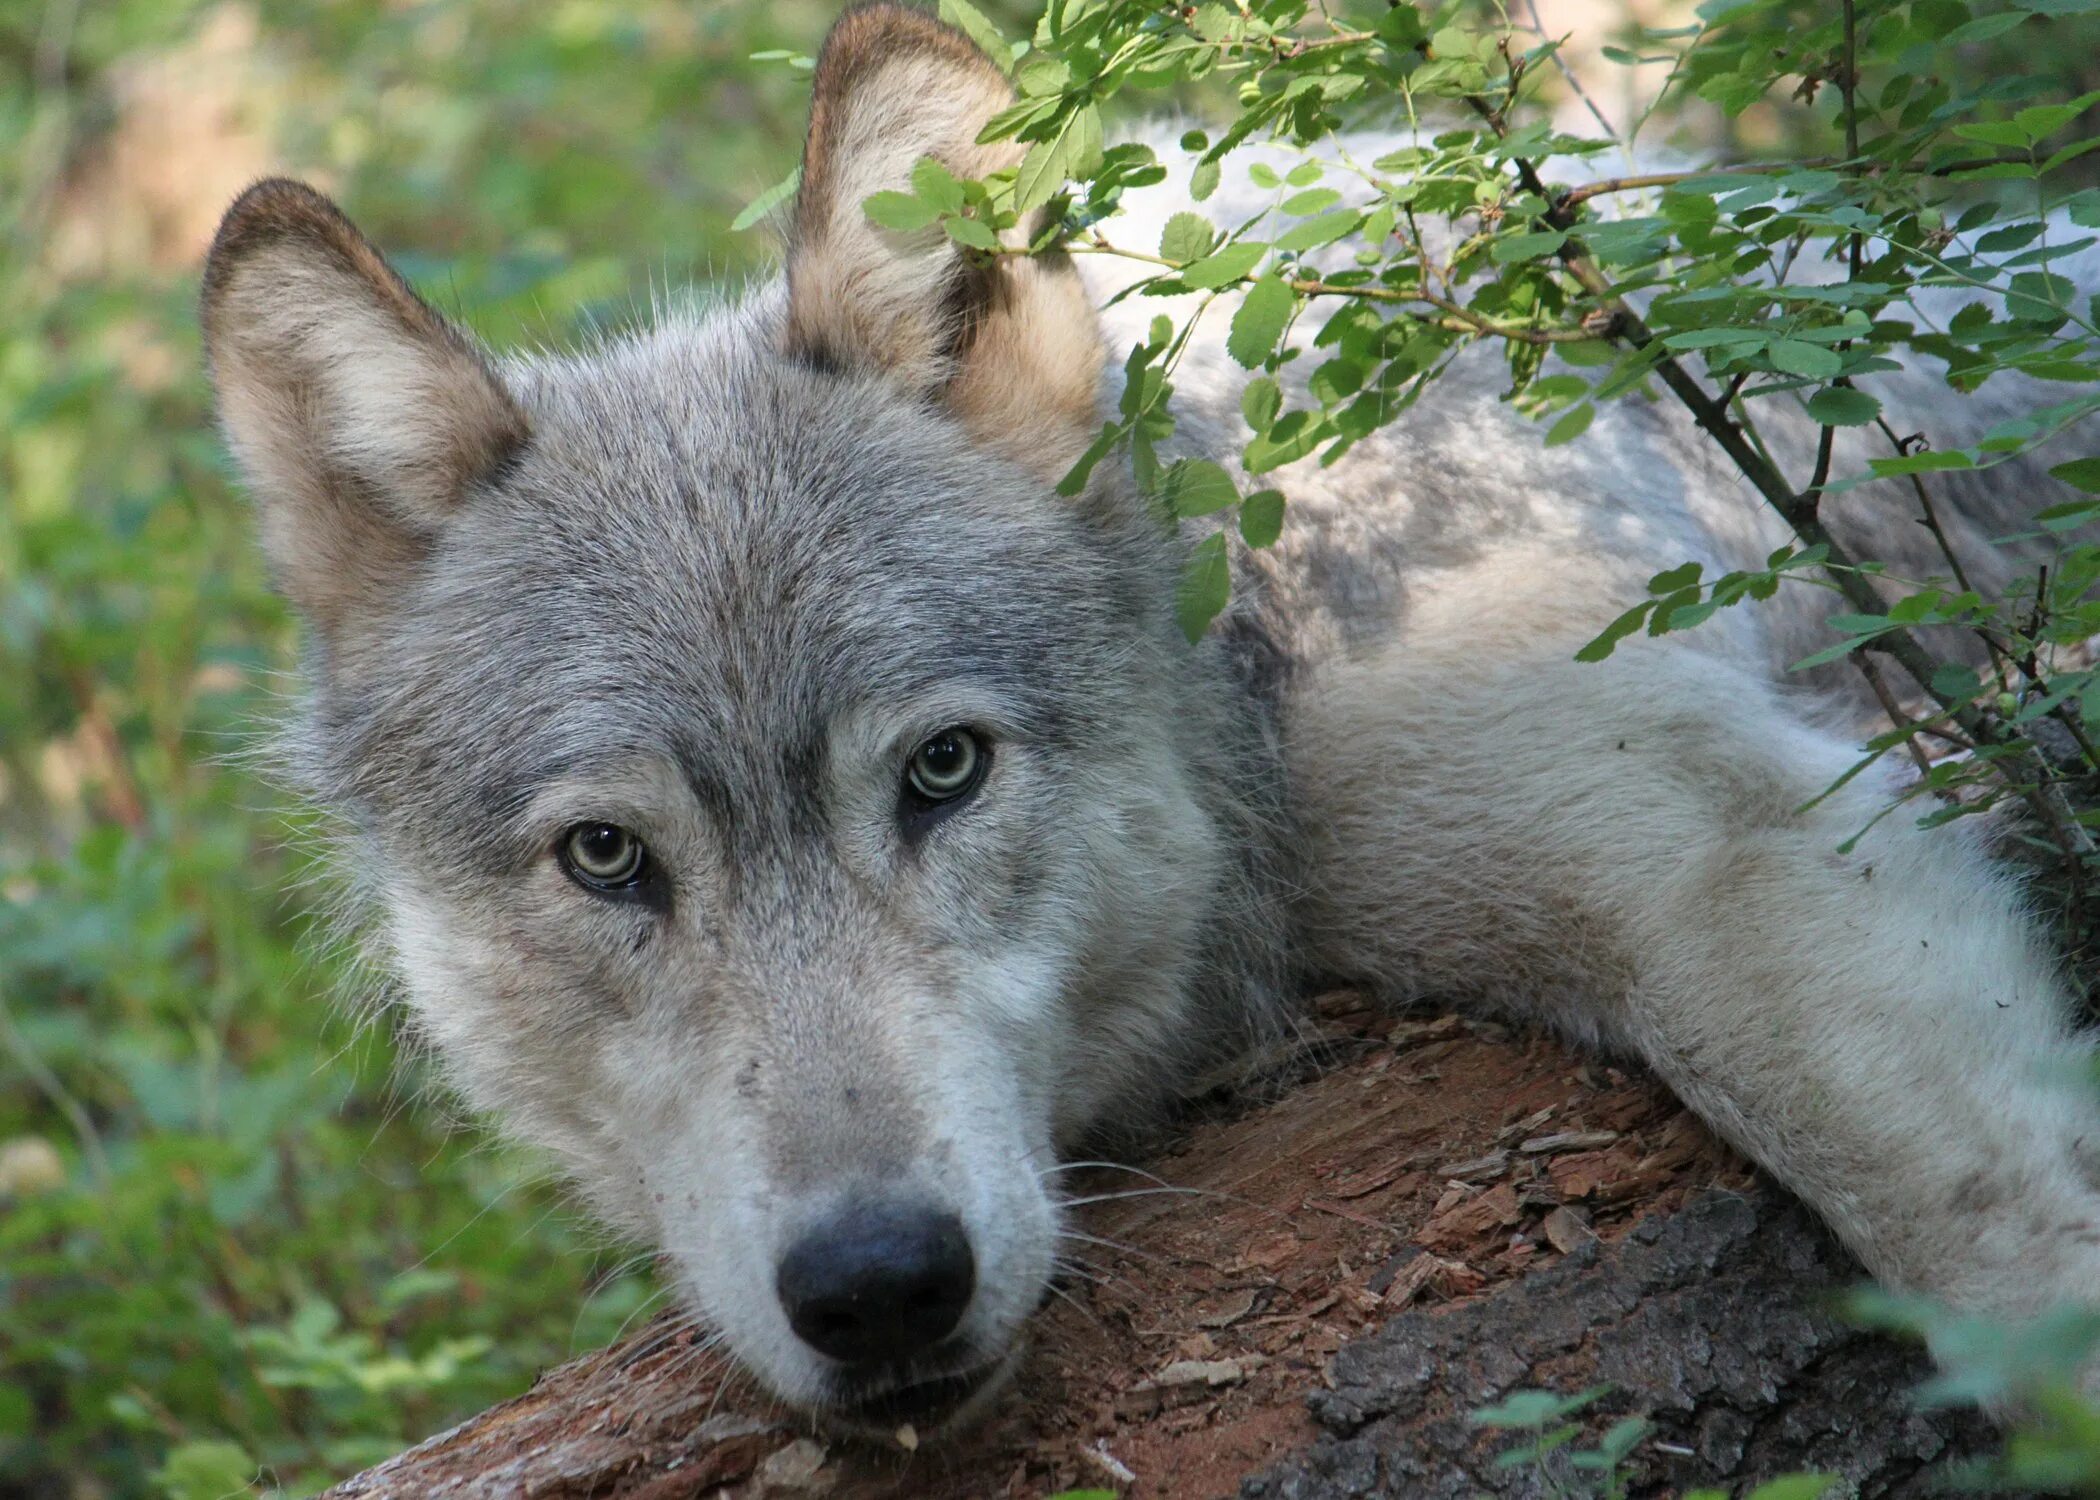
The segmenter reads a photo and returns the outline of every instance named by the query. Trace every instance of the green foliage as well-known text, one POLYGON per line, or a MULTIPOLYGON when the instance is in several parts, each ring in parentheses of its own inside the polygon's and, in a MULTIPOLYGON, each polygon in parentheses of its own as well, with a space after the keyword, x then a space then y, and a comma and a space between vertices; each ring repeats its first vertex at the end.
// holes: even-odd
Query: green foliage
MULTIPOLYGON (((1996 8, 1963 0, 1867 0, 1837 8, 1792 0, 1708 0, 1692 27, 1642 30, 1616 57, 1672 64, 1641 120, 1696 99, 1735 116, 1783 108, 1803 146, 1799 156, 1566 185, 1550 173, 1631 143, 1555 129, 1541 97, 1558 86, 1555 41, 1463 8, 1261 0, 1165 12, 1147 0, 1050 0, 1015 70, 1020 99, 984 132, 1025 146, 1020 171, 988 179, 978 216, 1004 230, 1045 211, 1032 245, 982 245, 1003 255, 1051 245, 1148 263, 1138 295, 1207 294, 1195 315, 1131 350, 1123 407, 1065 480, 1070 494, 1107 454, 1127 446, 1146 486, 1174 483, 1152 454, 1173 429, 1172 371, 1192 329, 1220 294, 1244 291, 1228 328, 1228 353, 1267 376, 1296 361, 1312 366, 1295 399, 1267 378, 1248 392, 1242 469, 1255 477, 1311 455, 1328 464, 1404 412, 1460 345, 1485 341, 1504 348, 1515 405, 1544 423, 1547 447, 1580 442, 1603 403, 1637 393, 1680 400, 1799 539, 1762 570, 1705 583, 1669 575, 1581 653, 1597 660, 1640 627, 1662 635, 1792 581, 1840 593, 1843 645, 1799 664, 1805 669, 1873 647, 1894 656, 1935 709, 1895 728, 1897 745, 1928 735, 1974 752, 1934 771, 1939 822, 2014 796, 2028 800, 2082 893, 2096 846, 2064 783, 2099 774, 2100 678, 2079 647, 2100 625, 2100 548, 2071 536, 2100 503, 2052 506, 2035 523, 2061 543, 2050 567, 2002 598, 1975 595, 1950 551, 1947 580, 1899 580, 1838 550, 1816 516, 1822 500, 1871 479, 1904 480, 1930 518, 1932 474, 1989 470, 2035 449, 2100 412, 2100 313, 2057 268, 2100 229, 2100 188, 2080 185, 2093 139, 2077 135, 2100 90, 2050 98, 2069 82, 2046 67, 1980 68, 1979 48, 2021 46, 2029 57, 2089 32, 2094 0, 1996 8), (1154 251, 1117 242, 1111 211, 1161 170, 1144 147, 1098 148, 1100 112, 1132 95, 1203 89, 1230 96, 1219 127, 1186 135, 1199 202, 1231 171, 1274 198, 1243 223, 1178 213, 1154 251), (2014 372, 2063 388, 2058 399, 1961 449, 1925 449, 1858 379, 1917 363, 1940 360, 1959 391, 2014 372), (1794 406, 1827 434, 1814 473, 1781 474, 1759 432, 1767 412, 1794 406), (1372 162, 1315 147, 1354 120, 1379 115, 1438 123, 1372 162), (1954 687, 1915 632, 1949 624, 1981 641, 1989 679, 1954 687), (1828 436, 1857 428, 1887 447, 1856 472, 1834 472, 1828 436), (2079 745, 2073 766, 2037 754, 2034 726, 2047 716, 2079 745), (1943 327, 1913 306, 1923 290, 1952 289, 1967 299, 1943 327), (1262 138, 1303 152, 1288 169, 1235 155, 1262 138)), ((1199 548, 1179 603, 1192 634, 1226 603, 1231 526, 1199 548)), ((1239 520, 1240 546, 1273 542, 1275 499, 1239 520)), ((2094 484, 2100 460, 2079 458, 2055 470, 2068 483, 2094 484)))
POLYGON ((187 1497, 315 1489, 524 1387, 539 1367, 607 1340, 652 1294, 647 1270, 614 1266, 534 1165, 447 1126, 421 1065, 333 1004, 361 983, 304 916, 318 871, 309 828, 247 754, 292 684, 294 630, 267 588, 242 501, 211 428, 194 324, 196 236, 237 183, 218 158, 315 175, 431 295, 498 344, 563 341, 634 316, 635 289, 748 267, 767 247, 729 222, 795 159, 808 74, 748 61, 758 49, 807 58, 837 9, 827 1, 533 5, 493 0, 434 6, 265 0, 256 35, 202 61, 186 49, 237 12, 192 0, 0 7, 0 429, 0 1492, 187 1497), (163 157, 164 118, 134 115, 140 71, 173 53, 181 90, 220 130, 163 157), (151 163, 148 180, 98 187, 112 140, 151 163), (204 217, 170 229, 141 198, 168 183, 204 217))

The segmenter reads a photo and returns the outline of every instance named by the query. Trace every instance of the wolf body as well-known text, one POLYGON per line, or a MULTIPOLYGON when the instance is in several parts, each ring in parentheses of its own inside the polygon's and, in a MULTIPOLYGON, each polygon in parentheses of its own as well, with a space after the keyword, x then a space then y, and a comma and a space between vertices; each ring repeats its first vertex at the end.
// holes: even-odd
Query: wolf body
MULTIPOLYGON (((1782 538, 1694 432, 1663 406, 1615 403, 1577 445, 1548 453, 1502 401, 1491 355, 1468 354, 1405 416, 1330 469, 1290 468, 1285 538, 1245 564, 1233 610, 1193 647, 1172 615, 1187 546, 1111 464, 1074 500, 1052 490, 1115 399, 1113 364, 1156 302, 1096 318, 1118 272, 1052 258, 973 265, 939 238, 886 235, 858 207, 929 153, 972 175, 1011 159, 974 139, 1007 85, 967 41, 912 10, 852 11, 824 49, 786 274, 744 297, 575 354, 494 361, 419 301, 331 205, 295 183, 261 183, 231 209, 208 264, 203 312, 224 427, 257 495, 266 551, 309 625, 311 698, 292 745, 313 792, 351 827, 351 867, 409 1016, 469 1100, 556 1156, 607 1220, 661 1247, 692 1304, 779 1397, 849 1425, 953 1417, 993 1390, 1053 1272, 1062 1225, 1057 1169, 1089 1135, 1152 1107, 1193 1073, 1288 1023, 1295 996, 1330 980, 1520 1013, 1651 1065, 1704 1117, 1816 1208, 1879 1277, 2004 1316, 2100 1297, 2100 1118, 2068 1078, 2086 1059, 2053 958, 1973 829, 1919 833, 1900 815, 1838 852, 1894 790, 1875 772, 1804 810, 1858 755, 1840 703, 1779 685, 1817 611, 1750 608, 1581 666, 1572 652, 1664 566, 1755 562, 1782 538)), ((1244 437, 1219 309, 1176 375, 1185 450, 1229 458, 1244 437)), ((1971 486, 1954 521, 1970 550, 2033 496, 1971 486)), ((1907 535, 1865 538, 1873 556, 1917 556, 1907 535)), ((1846 500, 1836 523, 1874 527, 1877 505, 1846 500)))

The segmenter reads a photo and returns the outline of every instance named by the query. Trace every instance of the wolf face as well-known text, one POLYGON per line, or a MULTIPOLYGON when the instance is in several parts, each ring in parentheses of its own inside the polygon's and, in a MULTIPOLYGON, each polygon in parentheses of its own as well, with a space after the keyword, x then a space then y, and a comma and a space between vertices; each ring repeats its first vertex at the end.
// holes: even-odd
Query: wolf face
POLYGON ((496 366, 420 301, 325 199, 285 181, 257 185, 228 214, 207 269, 204 316, 225 428, 257 494, 266 550, 310 627, 311 704, 294 747, 315 792, 353 825, 356 872, 411 1015, 469 1101, 556 1155, 607 1219, 662 1246, 694 1304, 780 1397, 854 1422, 939 1418, 987 1386, 1052 1276, 1059 1230, 1054 1174, 1059 1152, 1198 1035, 1233 1035, 1281 952, 1246 852, 1246 824, 1276 802, 1269 729, 1208 648, 1192 651, 1170 619, 1178 544, 1132 495, 1108 485, 1074 503, 1049 488, 1092 430, 1099 343, 1070 270, 1025 260, 993 271, 871 229, 857 204, 931 152, 965 172, 990 170, 973 137, 1006 88, 979 53, 912 11, 856 11, 826 47, 785 284, 592 353, 496 366))

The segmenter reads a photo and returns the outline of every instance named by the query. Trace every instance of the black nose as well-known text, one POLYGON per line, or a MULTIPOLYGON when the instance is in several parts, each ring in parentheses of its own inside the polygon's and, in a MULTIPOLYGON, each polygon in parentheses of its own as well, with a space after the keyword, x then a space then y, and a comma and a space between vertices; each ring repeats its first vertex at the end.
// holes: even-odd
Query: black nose
POLYGON ((974 1258, 963 1225, 955 1215, 920 1206, 855 1202, 793 1244, 779 1265, 776 1288, 795 1334, 820 1353, 847 1363, 896 1360, 924 1352, 952 1332, 960 1321, 974 1291, 974 1258))

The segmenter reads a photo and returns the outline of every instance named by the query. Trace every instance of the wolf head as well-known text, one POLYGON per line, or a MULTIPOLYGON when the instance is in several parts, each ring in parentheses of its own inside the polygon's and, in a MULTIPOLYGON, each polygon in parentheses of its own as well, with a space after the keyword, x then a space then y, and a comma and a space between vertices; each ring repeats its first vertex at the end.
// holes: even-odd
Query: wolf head
POLYGON ((910 10, 879 6, 848 14, 823 50, 786 275, 741 303, 572 356, 497 363, 420 300, 330 203, 289 181, 258 184, 229 211, 206 268, 203 316, 224 429, 256 495, 265 551, 308 626, 311 697, 294 749, 313 790, 350 825, 353 874, 412 1021, 469 1101, 556 1156, 603 1216, 659 1244, 692 1302, 779 1397, 852 1423, 939 1419, 989 1385, 1052 1276, 1060 1234, 1054 1167, 1079 1135, 1171 1077, 1190 1037, 1226 1039, 1268 995, 1278 945, 1253 846, 1277 800, 1271 736, 1212 643, 1192 650, 1171 621, 1179 545, 1156 515, 1112 478, 1072 502, 1051 487, 1094 430, 1101 344, 1076 276, 1056 260, 967 261, 939 235, 900 238, 869 225, 859 205, 928 155, 977 176, 1013 159, 974 138, 1008 96, 1004 77, 962 37, 910 10))

